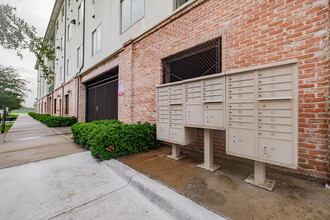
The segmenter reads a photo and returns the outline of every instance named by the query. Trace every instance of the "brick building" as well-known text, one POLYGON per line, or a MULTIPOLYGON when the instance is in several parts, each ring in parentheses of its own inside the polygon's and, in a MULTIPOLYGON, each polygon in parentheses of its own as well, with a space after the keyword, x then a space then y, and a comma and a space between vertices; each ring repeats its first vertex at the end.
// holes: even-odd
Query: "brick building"
MULTIPOLYGON (((179 80, 170 77, 166 79, 166 60, 178 55, 191 58, 186 64, 176 64, 184 66, 193 65, 197 68, 206 65, 200 74, 185 75, 186 79, 200 76, 208 70, 207 74, 220 73, 277 63, 289 60, 297 64, 298 73, 298 170, 292 171, 323 178, 329 178, 329 114, 328 110, 329 82, 329 2, 325 0, 279 0, 255 1, 201 0, 177 1, 169 0, 157 2, 150 0, 98 1, 56 1, 46 36, 56 47, 57 58, 54 63, 55 77, 53 85, 46 85, 39 70, 38 99, 36 103, 36 112, 67 116, 77 116, 80 122, 104 119, 117 119, 129 124, 141 121, 156 122, 156 86, 162 84, 179 80), (120 90, 124 94, 118 94, 118 81, 120 90)), ((225 131, 218 130, 214 136, 214 154, 236 159, 225 154, 225 131)), ((197 151, 203 151, 203 129, 197 129, 196 142, 188 147, 197 151)))

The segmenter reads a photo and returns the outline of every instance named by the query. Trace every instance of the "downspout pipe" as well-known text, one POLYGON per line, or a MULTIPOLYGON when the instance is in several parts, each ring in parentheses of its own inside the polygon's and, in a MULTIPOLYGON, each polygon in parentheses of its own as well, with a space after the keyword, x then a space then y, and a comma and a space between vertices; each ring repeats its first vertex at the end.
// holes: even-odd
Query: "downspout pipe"
POLYGON ((66 80, 66 74, 68 74, 66 70, 66 51, 67 35, 66 31, 67 29, 67 0, 65 0, 64 3, 65 19, 64 24, 65 22, 64 33, 64 60, 63 65, 64 69, 63 74, 64 72, 63 80, 64 80, 62 84, 61 83, 62 88, 62 92, 61 107, 61 116, 63 116, 63 106, 64 100, 63 102, 64 92, 64 84, 66 80))
POLYGON ((83 0, 83 11, 84 9, 83 14, 83 46, 82 50, 83 48, 82 54, 83 58, 82 61, 82 65, 79 70, 76 74, 77 86, 77 103, 76 107, 77 113, 76 111, 77 118, 78 120, 79 110, 79 75, 80 75, 82 70, 84 66, 85 56, 85 10, 86 12, 85 4, 85 0, 83 0))

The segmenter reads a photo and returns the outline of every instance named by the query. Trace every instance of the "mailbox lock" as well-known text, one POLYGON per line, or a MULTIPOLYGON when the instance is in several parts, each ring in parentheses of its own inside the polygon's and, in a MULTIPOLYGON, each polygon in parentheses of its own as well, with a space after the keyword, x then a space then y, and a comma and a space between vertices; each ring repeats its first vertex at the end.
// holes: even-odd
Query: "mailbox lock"
POLYGON ((266 105, 263 105, 263 107, 266 107, 266 105))

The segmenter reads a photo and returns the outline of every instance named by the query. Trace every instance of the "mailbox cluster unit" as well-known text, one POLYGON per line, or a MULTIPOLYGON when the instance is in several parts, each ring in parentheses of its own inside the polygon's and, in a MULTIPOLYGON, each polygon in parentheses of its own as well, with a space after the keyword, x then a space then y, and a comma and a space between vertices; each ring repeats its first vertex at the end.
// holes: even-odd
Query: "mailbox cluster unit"
POLYGON ((247 69, 243 71, 230 72, 201 77, 163 85, 157 86, 157 139, 176 144, 187 145, 195 141, 195 128, 226 130, 226 150, 228 154, 246 158, 265 163, 269 163, 293 168, 297 167, 297 135, 298 129, 297 116, 298 112, 297 105, 297 72, 295 63, 284 63, 247 69))

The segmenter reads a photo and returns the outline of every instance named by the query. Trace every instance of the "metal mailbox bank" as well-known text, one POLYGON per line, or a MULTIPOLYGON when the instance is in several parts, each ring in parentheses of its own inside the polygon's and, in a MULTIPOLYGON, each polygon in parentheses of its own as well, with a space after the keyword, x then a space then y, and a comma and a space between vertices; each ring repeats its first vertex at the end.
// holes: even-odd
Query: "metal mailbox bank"
POLYGON ((213 163, 213 130, 226 130, 226 153, 232 155, 255 160, 255 172, 244 181, 271 190, 276 182, 265 178, 265 163, 293 168, 297 168, 297 151, 298 113, 297 68, 295 60, 284 62, 241 70, 210 75, 157 86, 157 139, 172 143, 172 154, 167 157, 177 160, 182 158, 179 145, 189 145, 195 141, 195 128, 204 128, 204 163, 197 166, 212 171, 220 167, 213 163))

